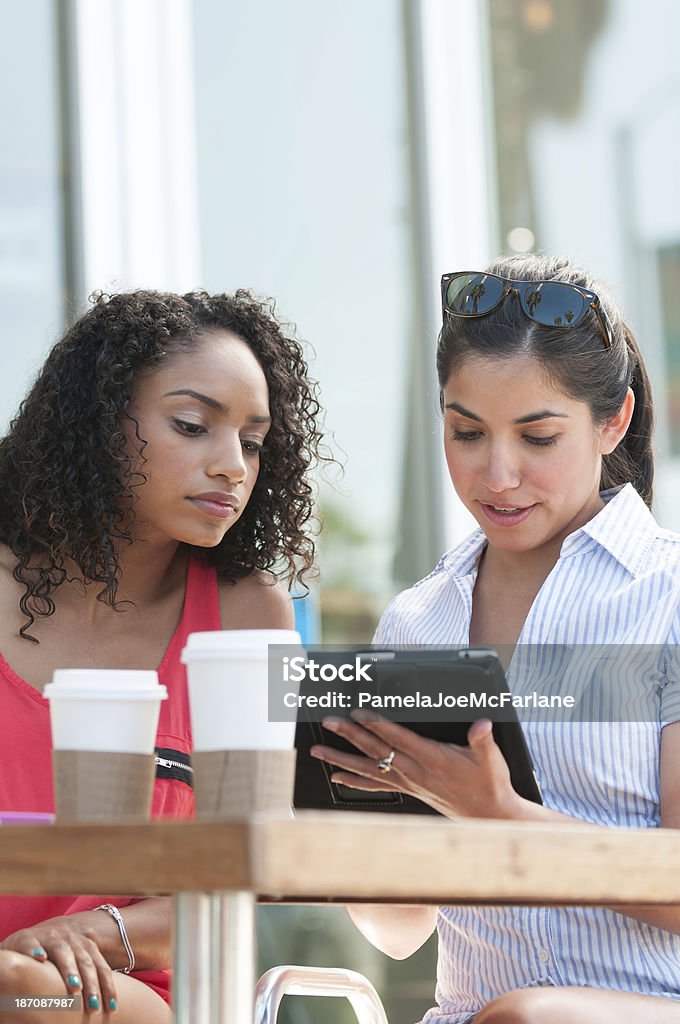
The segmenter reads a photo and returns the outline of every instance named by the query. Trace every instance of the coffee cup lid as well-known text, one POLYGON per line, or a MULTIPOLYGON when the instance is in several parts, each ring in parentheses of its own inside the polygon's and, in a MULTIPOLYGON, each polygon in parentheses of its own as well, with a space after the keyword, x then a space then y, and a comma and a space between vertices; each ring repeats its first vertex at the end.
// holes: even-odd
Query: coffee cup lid
POLYGON ((181 655, 181 661, 186 664, 188 661, 218 658, 225 656, 243 658, 259 658, 266 657, 269 645, 292 646, 301 646, 301 636, 296 630, 274 629, 252 629, 250 630, 226 630, 190 633, 181 655))
POLYGON ((55 688, 86 689, 145 690, 159 686, 157 671, 153 670, 101 669, 63 668, 55 670, 52 679, 52 684, 55 688))
POLYGON ((48 684, 44 687, 43 694, 49 700, 65 700, 128 701, 156 701, 168 699, 167 688, 163 685, 157 685, 152 688, 136 688, 109 689, 101 687, 70 687, 48 684))

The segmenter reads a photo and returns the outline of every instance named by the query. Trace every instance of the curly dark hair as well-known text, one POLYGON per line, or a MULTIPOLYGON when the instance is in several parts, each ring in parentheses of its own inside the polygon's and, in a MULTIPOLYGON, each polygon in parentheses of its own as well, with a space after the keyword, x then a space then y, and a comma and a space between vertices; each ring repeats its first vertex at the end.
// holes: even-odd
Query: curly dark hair
POLYGON ((232 295, 196 291, 183 295, 143 290, 112 295, 95 294, 92 307, 76 321, 52 350, 0 446, 0 538, 18 558, 13 577, 26 588, 19 602, 26 619, 19 634, 34 641, 27 631, 38 616, 49 616, 56 610, 52 594, 67 577, 65 558, 77 564, 84 580, 103 584, 97 598, 115 607, 121 569, 117 553, 120 545, 131 542, 136 489, 147 479, 139 468, 145 444, 136 421, 128 413, 139 372, 159 366, 167 355, 193 347, 213 331, 229 331, 243 340, 257 357, 268 383, 272 421, 253 493, 241 517, 215 548, 192 548, 192 553, 215 566, 221 578, 233 582, 259 568, 302 583, 314 564, 313 493, 306 474, 322 458, 317 384, 309 379, 302 348, 290 329, 276 318, 272 300, 259 300, 244 289, 232 295), (133 420, 139 447, 132 452, 124 428, 126 420, 133 420))

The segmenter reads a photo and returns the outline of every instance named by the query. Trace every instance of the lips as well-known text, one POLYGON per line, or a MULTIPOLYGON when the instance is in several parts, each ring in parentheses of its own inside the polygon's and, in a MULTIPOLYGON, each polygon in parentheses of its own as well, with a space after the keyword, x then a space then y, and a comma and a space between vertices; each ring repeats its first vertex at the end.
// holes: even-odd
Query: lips
POLYGON ((498 505, 480 502, 481 506, 489 520, 495 525, 499 525, 508 527, 517 525, 525 521, 530 515, 536 505, 524 506, 498 505))
POLYGON ((237 497, 233 494, 221 492, 206 492, 198 495, 192 496, 188 499, 199 508, 206 513, 211 516, 218 519, 227 519, 235 517, 238 513, 240 508, 240 503, 237 497))

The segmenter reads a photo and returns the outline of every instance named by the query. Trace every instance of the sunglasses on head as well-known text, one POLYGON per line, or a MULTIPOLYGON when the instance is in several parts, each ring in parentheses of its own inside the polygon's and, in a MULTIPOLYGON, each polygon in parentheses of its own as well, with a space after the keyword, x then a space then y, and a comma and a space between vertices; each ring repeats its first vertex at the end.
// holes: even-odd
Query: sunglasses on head
POLYGON ((611 324, 598 296, 592 291, 567 283, 556 281, 524 281, 508 279, 492 274, 477 272, 458 272, 441 276, 442 314, 460 317, 482 317, 494 311, 511 293, 515 293, 527 318, 538 324, 552 328, 567 329, 577 326, 591 309, 594 313, 602 332, 604 347, 609 348, 612 343, 611 324))

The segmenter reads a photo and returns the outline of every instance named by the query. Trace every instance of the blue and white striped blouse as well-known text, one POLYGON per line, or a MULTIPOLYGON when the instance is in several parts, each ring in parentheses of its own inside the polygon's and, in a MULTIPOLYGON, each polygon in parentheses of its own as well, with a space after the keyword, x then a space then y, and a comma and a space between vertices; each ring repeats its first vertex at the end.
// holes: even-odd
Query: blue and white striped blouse
MULTIPOLYGON (((438 916, 439 948, 437 1004, 424 1018, 432 1024, 464 1024, 488 1002, 506 991, 529 986, 578 985, 680 998, 680 937, 603 908, 441 907, 438 916)), ((661 529, 630 484, 603 494, 606 505, 595 518, 563 540, 560 557, 535 598, 519 638, 518 645, 660 645, 674 653, 680 649, 680 536, 661 529)), ((589 822, 612 826, 659 827, 659 745, 662 726, 680 719, 680 662, 672 659, 661 678, 638 674, 634 721, 561 723, 522 721, 547 807, 589 822)), ((430 575, 396 597, 383 615, 376 634, 377 643, 413 645, 467 645, 478 561, 487 540, 479 529, 445 555, 430 575)), ((518 646, 506 676, 512 692, 522 692, 522 648, 518 646)), ((680 865, 668 864, 668 872, 680 870, 680 865)))

